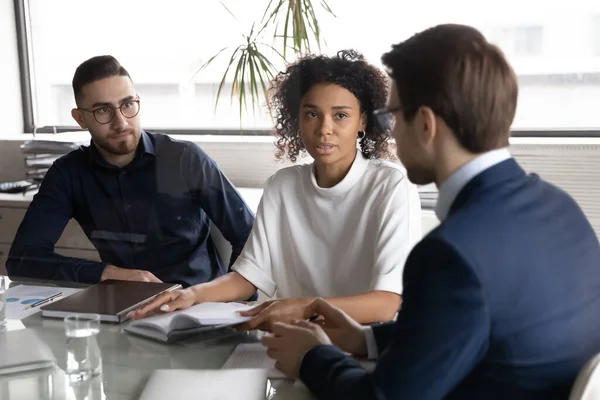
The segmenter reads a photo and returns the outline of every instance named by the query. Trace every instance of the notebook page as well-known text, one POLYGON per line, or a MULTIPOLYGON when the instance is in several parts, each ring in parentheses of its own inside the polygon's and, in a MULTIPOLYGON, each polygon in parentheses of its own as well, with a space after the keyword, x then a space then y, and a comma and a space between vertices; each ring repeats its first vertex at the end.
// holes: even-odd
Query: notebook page
POLYGON ((140 320, 133 321, 129 324, 132 326, 147 326, 157 328, 165 334, 169 333, 169 325, 172 319, 182 311, 177 311, 170 313, 160 314, 144 318, 140 320))
POLYGON ((36 313, 40 311, 40 306, 49 304, 53 302, 64 298, 83 290, 78 288, 72 288, 48 286, 20 285, 6 289, 6 313, 8 319, 23 319, 28 316, 36 313), (44 299, 54 298, 54 299, 36 306, 29 308, 32 304, 41 303, 44 299))
POLYGON ((237 312, 253 308, 254 306, 238 303, 226 303, 208 302, 195 305, 187 309, 164 313, 138 320, 131 323, 132 326, 150 326, 158 328, 165 334, 172 330, 179 330, 193 328, 199 325, 232 325, 244 322, 250 319, 250 317, 243 317, 237 312), (182 317, 175 318, 180 315, 182 317))
POLYGON ((238 312, 248 310, 253 308, 256 306, 232 302, 227 303, 213 302, 207 302, 205 303, 197 304, 183 311, 184 314, 196 320, 203 325, 212 325, 231 324, 231 325, 247 321, 252 318, 240 316, 238 312))

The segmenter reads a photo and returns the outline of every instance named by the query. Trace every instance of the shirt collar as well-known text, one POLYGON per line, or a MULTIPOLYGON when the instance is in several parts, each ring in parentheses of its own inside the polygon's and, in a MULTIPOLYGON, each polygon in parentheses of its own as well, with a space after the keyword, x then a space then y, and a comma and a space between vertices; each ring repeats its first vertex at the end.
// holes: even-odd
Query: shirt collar
POLYGON ((140 140, 142 144, 142 150, 141 148, 142 153, 147 154, 155 155, 155 147, 153 142, 149 135, 146 131, 142 130, 141 133, 141 138, 140 140))
POLYGON ((359 150, 357 150, 354 161, 345 177, 336 185, 330 188, 323 188, 318 186, 315 173, 316 167, 314 161, 310 169, 310 177, 312 185, 318 193, 324 196, 339 196, 344 194, 350 190, 360 179, 368 168, 369 160, 365 158, 359 150))
POLYGON ((462 188, 473 178, 485 170, 512 157, 507 147, 486 152, 482 154, 461 167, 447 178, 440 186, 437 200, 435 208, 435 213, 438 219, 442 222, 446 218, 453 203, 462 188))

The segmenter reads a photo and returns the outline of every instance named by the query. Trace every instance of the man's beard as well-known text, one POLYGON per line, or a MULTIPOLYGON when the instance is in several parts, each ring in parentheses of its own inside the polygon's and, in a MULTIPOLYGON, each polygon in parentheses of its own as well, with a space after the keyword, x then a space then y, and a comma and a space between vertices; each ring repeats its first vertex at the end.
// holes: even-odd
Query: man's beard
POLYGON ((126 140, 122 140, 117 142, 112 142, 110 138, 105 139, 101 141, 94 141, 97 146, 98 146, 110 154, 118 156, 130 154, 136 150, 139 143, 140 137, 133 134, 131 134, 131 137, 127 137, 126 140))

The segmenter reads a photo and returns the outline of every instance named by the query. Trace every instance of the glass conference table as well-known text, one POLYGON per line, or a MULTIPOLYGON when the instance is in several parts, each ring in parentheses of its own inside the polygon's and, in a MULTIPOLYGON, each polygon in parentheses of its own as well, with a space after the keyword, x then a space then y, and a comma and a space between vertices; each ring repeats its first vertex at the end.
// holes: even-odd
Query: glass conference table
MULTIPOLYGON (((26 373, 0 376, 0 400, 11 400, 35 399, 44 400, 61 400, 65 399, 90 400, 102 399, 113 400, 138 399, 142 392, 151 373, 156 369, 220 369, 238 343, 257 342, 260 333, 248 332, 233 332, 217 338, 201 340, 196 338, 187 338, 173 344, 165 344, 129 334, 122 331, 123 325, 102 323, 98 340, 102 354, 103 374, 90 381, 82 383, 71 383, 65 376, 66 358, 65 335, 62 319, 43 318, 39 312, 21 320, 9 320, 4 330, 12 330, 25 328, 35 330, 38 334, 51 348, 57 360, 57 366, 49 369, 26 373)), ((301 383, 288 380, 270 379, 271 389, 265 399, 310 399, 314 398, 308 390, 301 383)), ((20 284, 53 285, 48 283, 32 282, 12 282, 10 287, 20 284)), ((76 286, 62 283, 58 286, 76 286)), ((198 398, 204 398, 199 389, 198 398)))

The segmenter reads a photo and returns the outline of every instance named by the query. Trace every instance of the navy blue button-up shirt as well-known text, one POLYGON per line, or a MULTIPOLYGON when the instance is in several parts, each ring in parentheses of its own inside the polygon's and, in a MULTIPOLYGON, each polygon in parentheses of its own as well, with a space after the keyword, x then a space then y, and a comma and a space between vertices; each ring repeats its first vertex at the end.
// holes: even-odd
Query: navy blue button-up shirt
POLYGON ((13 243, 6 266, 10 276, 92 283, 98 282, 106 265, 110 264, 118 267, 148 270, 164 282, 180 283, 184 286, 207 282, 226 272, 227 268, 223 266, 210 236, 211 220, 233 247, 230 266, 240 253, 251 231, 254 215, 230 181, 226 178, 213 159, 194 143, 175 140, 166 135, 143 132, 133 163, 121 168, 106 163, 93 145, 85 146, 58 159, 48 171, 19 228, 13 243), (98 251, 102 262, 98 262, 62 256, 54 253, 54 246, 71 217, 75 219, 98 251))

